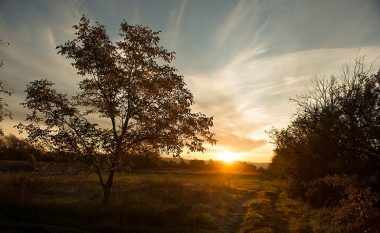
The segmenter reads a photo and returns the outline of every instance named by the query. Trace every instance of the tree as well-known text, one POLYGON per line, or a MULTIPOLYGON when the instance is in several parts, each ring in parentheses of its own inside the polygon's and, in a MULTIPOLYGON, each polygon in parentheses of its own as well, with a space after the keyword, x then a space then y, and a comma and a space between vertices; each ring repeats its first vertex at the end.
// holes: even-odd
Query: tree
POLYGON ((179 156, 185 147, 191 151, 204 151, 203 142, 215 143, 214 134, 210 132, 214 119, 201 113, 192 113, 193 96, 186 86, 183 76, 177 74, 177 70, 169 64, 174 60, 175 52, 170 52, 159 45, 159 33, 139 25, 133 26, 124 21, 120 24, 120 40, 115 43, 111 41, 104 25, 97 24, 91 25, 89 19, 83 16, 78 25, 74 26, 76 38, 57 47, 58 53, 73 61, 72 65, 76 68, 82 80, 78 84, 79 92, 71 98, 56 91, 53 83, 45 79, 32 82, 27 86, 27 96, 23 106, 33 112, 26 117, 28 124, 19 124, 19 129, 28 133, 30 140, 51 150, 58 150, 76 154, 77 159, 93 166, 103 189, 103 204, 108 205, 114 176, 118 168, 129 161, 130 157, 145 153, 163 153, 179 156), (97 123, 91 119, 108 119, 109 124, 97 123), (109 174, 105 178, 104 172, 109 174))
POLYGON ((270 170, 288 178, 288 188, 289 194, 303 199, 313 206, 321 207, 334 206, 332 224, 336 225, 342 232, 372 232, 380 227, 378 221, 380 214, 379 204, 380 182, 380 71, 374 73, 370 68, 366 68, 362 59, 357 59, 354 66, 345 66, 341 75, 327 78, 317 78, 313 80, 312 89, 304 95, 298 97, 294 100, 298 105, 298 110, 290 124, 287 128, 279 130, 275 129, 270 132, 275 144, 275 151, 270 170))
POLYGON ((10 134, 1 138, 0 143, 0 159, 3 160, 17 160, 32 161, 35 159, 35 155, 38 155, 42 153, 35 148, 34 148, 26 141, 17 137, 14 135, 10 134))
MULTIPOLYGON (((0 121, 1 123, 4 119, 4 117, 8 117, 11 118, 11 113, 7 108, 8 105, 7 104, 4 100, 3 95, 11 96, 13 92, 13 90, 9 89, 6 81, 2 80, 0 80, 0 95, 1 93, 0 102, 0 121)), ((3 46, 8 46, 9 44, 9 43, 2 40, 0 40, 0 45, 3 46)), ((0 68, 3 68, 4 63, 2 59, 0 62, 0 68)), ((0 127, 0 135, 4 135, 3 131, 0 127)))
POLYGON ((304 95, 298 97, 294 100, 298 105, 298 110, 290 124, 287 128, 279 130, 275 129, 270 132, 275 144, 275 155, 272 161, 272 169, 291 179, 294 191, 304 196, 309 186, 315 184, 319 180, 332 175, 341 175, 346 174, 360 177, 364 180, 379 180, 380 158, 380 72, 373 72, 365 66, 363 60, 357 59, 354 66, 345 66, 341 75, 328 78, 317 78, 313 80, 312 89, 304 95))
MULTIPOLYGON (((2 40, 0 40, 0 45, 3 46, 8 46, 9 44, 9 43, 2 40)), ((0 63, 0 68, 2 68, 4 64, 3 60, 1 58, 0 63)))
MULTIPOLYGON (((13 92, 13 90, 9 89, 6 81, 2 80, 0 80, 0 95, 1 93, 0 100, 0 122, 2 122, 3 121, 5 117, 12 118, 12 116, 11 112, 7 109, 8 105, 5 101, 2 95, 11 96, 13 92)), ((4 135, 2 128, 0 128, 0 136, 4 135)))

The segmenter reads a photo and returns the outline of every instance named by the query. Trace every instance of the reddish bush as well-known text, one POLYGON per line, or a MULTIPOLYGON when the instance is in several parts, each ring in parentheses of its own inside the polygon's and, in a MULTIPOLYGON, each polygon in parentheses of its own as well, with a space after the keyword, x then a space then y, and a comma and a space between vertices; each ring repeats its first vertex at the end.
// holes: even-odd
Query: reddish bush
POLYGON ((380 232, 380 223, 377 221, 380 217, 380 210, 376 206, 379 202, 378 197, 372 192, 370 188, 361 189, 354 187, 350 186, 344 191, 345 198, 340 201, 340 207, 336 210, 334 214, 333 223, 339 227, 342 232, 353 233, 362 232, 366 232, 371 233, 380 232))

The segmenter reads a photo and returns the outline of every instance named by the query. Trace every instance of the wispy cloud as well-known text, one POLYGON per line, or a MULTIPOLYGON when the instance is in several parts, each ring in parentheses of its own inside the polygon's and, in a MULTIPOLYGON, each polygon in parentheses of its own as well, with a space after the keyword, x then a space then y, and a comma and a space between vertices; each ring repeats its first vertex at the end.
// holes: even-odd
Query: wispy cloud
POLYGON ((233 10, 220 29, 219 33, 218 34, 218 39, 217 44, 220 46, 228 39, 231 34, 237 33, 238 30, 242 29, 243 23, 247 18, 247 17, 252 16, 253 13, 257 6, 257 1, 252 2, 245 0, 239 0, 237 4, 233 10))
POLYGON ((79 19, 81 14, 78 10, 79 1, 73 1, 66 4, 60 2, 56 4, 44 3, 44 15, 39 8, 42 3, 37 2, 35 6, 26 5, 19 2, 4 2, 3 9, 7 9, 11 12, 0 11, 0 28, 3 38, 10 42, 10 46, 0 48, 1 56, 6 62, 3 70, 0 70, 1 79, 6 80, 11 88, 15 91, 14 95, 7 99, 13 114, 13 120, 8 120, 2 123, 7 132, 18 133, 12 126, 25 119, 25 112, 19 104, 25 97, 24 91, 28 83, 37 79, 48 78, 57 84, 62 91, 72 93, 75 85, 76 72, 62 56, 57 55, 56 46, 69 38, 73 33, 72 25, 79 19), (17 18, 13 18, 15 13, 12 9, 17 9, 17 18))
POLYGON ((224 147, 228 150, 236 152, 248 152, 258 148, 266 144, 268 142, 267 141, 263 139, 255 140, 248 138, 240 137, 233 134, 218 134, 217 137, 218 143, 224 147))
POLYGON ((182 1, 179 7, 171 11, 169 16, 168 23, 168 33, 169 33, 174 36, 178 36, 180 32, 181 28, 181 24, 187 2, 187 0, 182 0, 182 1))

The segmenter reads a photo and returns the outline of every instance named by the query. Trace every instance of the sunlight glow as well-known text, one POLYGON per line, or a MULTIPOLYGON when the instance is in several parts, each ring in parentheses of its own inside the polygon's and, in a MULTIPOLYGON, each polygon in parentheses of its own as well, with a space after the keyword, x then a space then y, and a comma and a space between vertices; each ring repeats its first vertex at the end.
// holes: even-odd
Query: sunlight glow
POLYGON ((229 151, 224 151, 217 153, 217 155, 218 159, 226 162, 231 162, 235 161, 240 158, 240 157, 239 153, 237 153, 229 151))

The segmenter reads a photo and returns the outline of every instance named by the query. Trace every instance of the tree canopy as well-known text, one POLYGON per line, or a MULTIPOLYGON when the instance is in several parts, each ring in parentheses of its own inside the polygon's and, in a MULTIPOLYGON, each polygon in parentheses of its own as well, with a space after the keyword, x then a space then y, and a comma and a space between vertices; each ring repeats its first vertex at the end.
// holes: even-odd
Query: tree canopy
POLYGON ((183 78, 171 64, 175 54, 160 46, 159 32, 155 32, 147 27, 137 25, 133 26, 124 21, 120 25, 120 40, 116 42, 111 41, 105 26, 98 23, 92 25, 87 17, 82 17, 79 23, 74 26, 76 38, 57 47, 58 53, 71 60, 81 78, 78 84, 78 92, 73 98, 55 91, 53 83, 45 79, 33 81, 27 87, 27 96, 23 106, 31 110, 26 119, 30 123, 18 125, 19 129, 27 132, 30 140, 52 150, 62 150, 76 155, 77 159, 95 167, 104 190, 104 200, 107 204, 115 170, 122 165, 128 163, 130 157, 138 154, 147 153, 171 154, 178 157, 185 147, 191 151, 204 151, 203 142, 215 144, 214 134, 210 130, 213 124, 213 118, 201 113, 192 113, 193 96, 187 88, 183 78), (102 168, 108 172, 107 180, 103 179, 102 168), (107 123, 102 119, 107 119, 107 123))
POLYGON ((357 61, 354 67, 346 66, 341 76, 332 76, 328 78, 315 78, 312 83, 313 89, 309 92, 293 100, 300 106, 291 123, 287 128, 279 130, 274 129, 271 133, 276 147, 273 162, 280 164, 279 169, 291 176, 298 176, 303 179, 321 177, 330 174, 350 174, 371 175, 378 169, 380 158, 380 72, 371 73, 371 70, 367 70, 362 61, 357 61))

